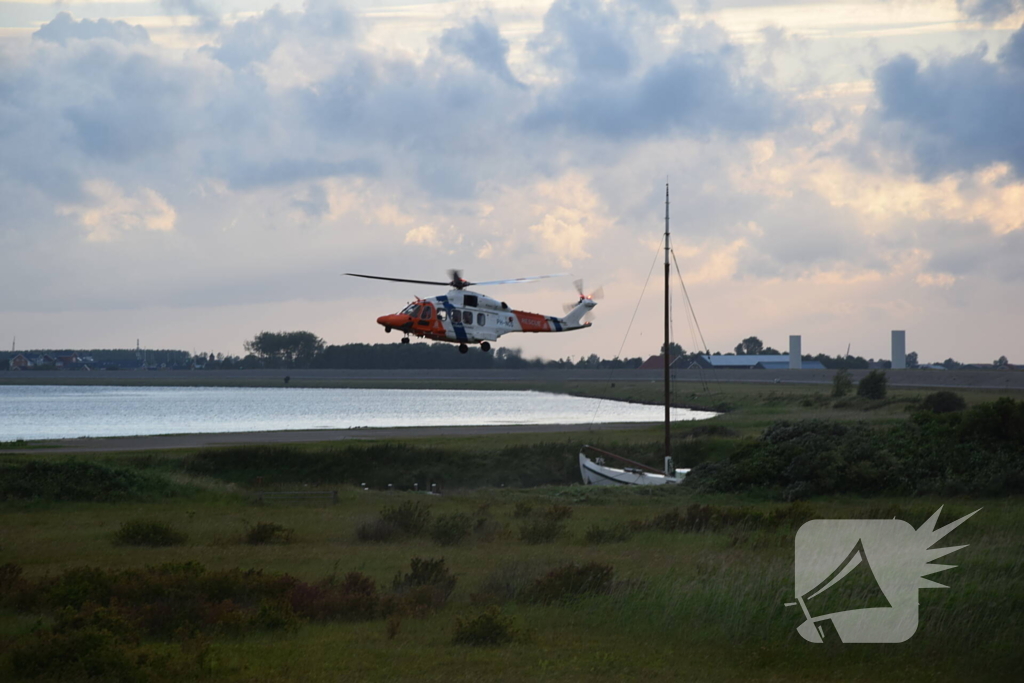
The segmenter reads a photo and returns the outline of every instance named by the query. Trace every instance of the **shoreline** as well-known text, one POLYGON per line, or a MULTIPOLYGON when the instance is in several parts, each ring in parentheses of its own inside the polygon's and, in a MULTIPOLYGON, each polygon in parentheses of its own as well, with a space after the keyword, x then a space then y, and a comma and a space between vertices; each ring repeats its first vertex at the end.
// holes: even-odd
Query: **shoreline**
POLYGON ((80 437, 76 438, 26 441, 27 448, 0 449, 0 455, 19 454, 55 454, 188 449, 223 446, 262 445, 362 440, 366 441, 450 436, 457 437, 515 434, 548 434, 627 430, 648 428, 662 424, 657 422, 627 422, 621 423, 542 425, 497 425, 418 427, 368 428, 310 430, 287 430, 260 432, 231 432, 105 437, 80 437))

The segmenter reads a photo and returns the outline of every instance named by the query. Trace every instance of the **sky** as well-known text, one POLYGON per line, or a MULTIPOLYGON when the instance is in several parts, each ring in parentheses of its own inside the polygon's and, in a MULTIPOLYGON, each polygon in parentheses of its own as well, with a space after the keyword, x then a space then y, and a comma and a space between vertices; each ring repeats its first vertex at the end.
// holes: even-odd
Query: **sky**
MULTIPOLYGON (((659 248, 669 182, 673 248, 708 347, 725 352, 751 334, 784 351, 790 334, 802 334, 804 353, 889 358, 890 330, 902 329, 922 361, 1024 359, 1024 0, 498 0, 493 2, 153 0, 41 2, 0 0, 0 291, 0 342, 22 349, 147 347, 236 354, 260 331, 309 330, 331 344, 393 342, 374 319, 446 288, 344 278, 345 271, 441 281, 450 267, 477 281, 571 272, 571 277, 481 289, 519 309, 558 316, 575 297, 573 278, 604 290, 593 328, 565 334, 504 336, 499 345, 520 348, 527 357, 647 356, 661 343, 659 248)), ((696 348, 678 300, 673 319, 674 339, 689 351, 696 348)))

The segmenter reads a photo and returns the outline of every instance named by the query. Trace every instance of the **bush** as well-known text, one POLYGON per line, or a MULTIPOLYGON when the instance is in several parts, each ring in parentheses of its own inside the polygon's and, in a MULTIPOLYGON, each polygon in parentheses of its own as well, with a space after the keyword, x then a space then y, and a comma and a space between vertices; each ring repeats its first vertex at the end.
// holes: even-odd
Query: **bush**
POLYGON ((573 511, 571 507, 558 504, 552 504, 543 514, 543 518, 549 520, 557 522, 569 519, 572 517, 573 511))
POLYGON ((521 638, 520 632, 514 626, 514 619, 503 614, 498 606, 494 606, 473 619, 464 620, 457 617, 452 642, 457 645, 482 646, 494 647, 514 642, 521 638))
POLYGON ((834 398, 840 398, 845 396, 852 391, 853 385, 852 379, 848 370, 844 368, 837 371, 833 377, 831 395, 834 398))
POLYGON ((525 597, 528 602, 547 604, 571 601, 588 595, 605 594, 609 592, 612 584, 613 570, 611 566, 595 562, 580 565, 571 562, 555 569, 535 580, 533 584, 526 592, 525 597))
POLYGON ((111 467, 94 463, 70 460, 62 462, 32 461, 26 463, 0 465, 0 500, 18 499, 35 500, 101 502, 111 502, 172 496, 187 490, 159 476, 125 468, 111 467))
POLYGON ((533 511, 533 506, 530 504, 523 501, 520 501, 515 504, 513 511, 513 517, 519 519, 527 517, 531 515, 533 511))
POLYGON ((555 540, 564 530, 564 525, 559 521, 547 518, 543 518, 521 524, 520 529, 520 540, 530 544, 537 544, 551 542, 555 540))
POLYGON ((588 528, 584 535, 584 541, 589 544, 599 544, 628 541, 633 536, 633 531, 629 525, 621 523, 606 527, 595 524, 588 528))
POLYGON ((292 540, 294 530, 286 528, 278 524, 266 522, 258 522, 254 525, 248 527, 245 536, 245 542, 252 545, 267 544, 276 541, 289 544, 292 540))
POLYGON ((431 529, 431 538, 440 545, 444 546, 457 545, 469 536, 474 526, 473 520, 465 513, 458 512, 438 516, 431 529))
POLYGON ((425 533, 430 523, 431 515, 429 507, 421 502, 405 501, 397 506, 383 508, 380 513, 381 521, 393 525, 401 532, 410 536, 419 536, 425 533))
POLYGON ((355 621, 374 619, 379 610, 380 597, 374 580, 359 572, 350 572, 342 580, 330 579, 314 585, 300 583, 293 587, 287 597, 294 613, 306 619, 321 620, 341 619, 355 621))
POLYGON ((363 542, 389 542, 397 539, 402 535, 400 529, 392 523, 379 519, 374 521, 363 523, 358 526, 356 531, 357 539, 363 542))
POLYGON ((114 535, 114 543, 122 545, 161 547, 183 545, 187 540, 187 535, 174 529, 167 523, 152 521, 135 520, 122 523, 121 527, 114 535))
POLYGON ((383 603, 382 608, 385 614, 407 614, 422 615, 441 608, 449 600, 458 579, 450 573, 443 558, 437 559, 413 558, 410 563, 410 572, 405 574, 400 573, 395 576, 392 584, 394 595, 383 603))
POLYGON ((966 409, 966 403, 962 396, 951 391, 945 390, 930 394, 924 398, 920 405, 920 408, 937 414, 962 411, 966 409))
POLYGON ((887 394, 887 378, 884 372, 877 370, 871 370, 858 384, 857 395, 873 400, 880 400, 885 398, 887 394))

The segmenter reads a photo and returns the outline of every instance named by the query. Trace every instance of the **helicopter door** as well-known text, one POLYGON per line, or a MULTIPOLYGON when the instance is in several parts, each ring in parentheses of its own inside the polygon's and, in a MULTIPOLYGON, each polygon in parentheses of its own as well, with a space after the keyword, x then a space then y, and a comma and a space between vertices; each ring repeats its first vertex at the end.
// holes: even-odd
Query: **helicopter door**
POLYGON ((433 305, 427 304, 423 304, 421 311, 420 316, 416 323, 417 327, 421 327, 425 328, 430 326, 432 322, 434 311, 433 305))

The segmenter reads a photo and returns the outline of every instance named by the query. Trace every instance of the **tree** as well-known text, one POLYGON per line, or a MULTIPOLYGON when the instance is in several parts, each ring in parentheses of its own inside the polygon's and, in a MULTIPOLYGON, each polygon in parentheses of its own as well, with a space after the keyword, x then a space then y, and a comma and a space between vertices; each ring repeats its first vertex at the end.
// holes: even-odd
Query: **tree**
POLYGON ((837 371, 833 378, 831 397, 840 398, 846 395, 852 390, 853 386, 852 379, 848 370, 844 368, 837 371))
POLYGON ((1009 365, 1008 358, 1004 355, 999 357, 993 364, 996 368, 1004 367, 1009 365))
POLYGON ((942 364, 947 370, 953 370, 962 367, 962 364, 958 362, 951 358, 947 358, 942 364))
POLYGON ((873 370, 859 381, 857 394, 866 398, 874 400, 884 399, 887 392, 887 379, 884 372, 877 370, 873 370))
POLYGON ((246 351, 273 365, 283 365, 287 367, 308 367, 324 349, 324 341, 310 332, 304 331, 295 332, 261 332, 253 340, 243 343, 246 351))
POLYGON ((735 348, 734 350, 737 355, 756 355, 761 354, 764 348, 763 342, 755 336, 752 336, 745 339, 739 344, 735 348))
POLYGON ((910 369, 917 368, 919 365, 917 352, 911 352, 906 355, 905 359, 906 367, 910 369))
MULTIPOLYGON (((675 358, 680 357, 686 355, 685 350, 678 344, 674 342, 669 342, 669 352, 670 358, 675 358)), ((664 343, 663 345, 662 343, 659 354, 664 355, 665 349, 664 343)))

